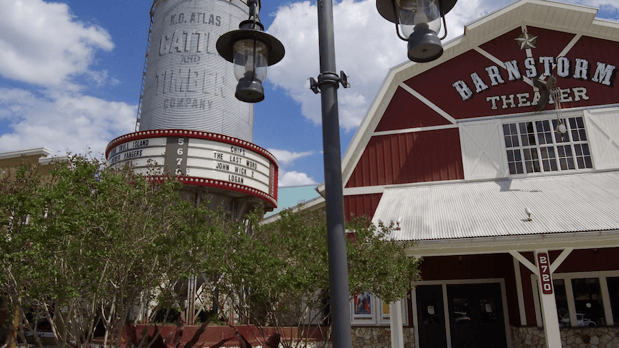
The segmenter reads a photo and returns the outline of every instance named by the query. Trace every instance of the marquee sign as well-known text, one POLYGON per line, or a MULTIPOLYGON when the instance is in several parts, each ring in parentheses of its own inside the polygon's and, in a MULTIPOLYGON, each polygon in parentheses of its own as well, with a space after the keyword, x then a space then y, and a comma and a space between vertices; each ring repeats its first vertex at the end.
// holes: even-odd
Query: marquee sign
POLYGON ((106 158, 109 166, 116 168, 127 165, 133 167, 135 172, 153 176, 168 174, 176 176, 185 184, 219 188, 257 197, 272 207, 277 207, 277 186, 278 164, 274 156, 262 148, 243 140, 218 134, 184 130, 152 130, 133 133, 114 139, 106 148, 106 158))

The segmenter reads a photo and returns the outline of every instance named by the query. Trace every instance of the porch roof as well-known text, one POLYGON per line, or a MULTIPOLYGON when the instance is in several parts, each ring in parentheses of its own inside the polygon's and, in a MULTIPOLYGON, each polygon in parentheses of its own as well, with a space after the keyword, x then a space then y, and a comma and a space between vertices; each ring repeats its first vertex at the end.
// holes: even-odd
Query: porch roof
POLYGON ((608 231, 619 230, 619 171, 600 172, 506 179, 478 182, 461 182, 385 189, 372 221, 376 223, 380 220, 386 223, 400 221, 400 229, 393 231, 392 235, 396 240, 431 241, 451 241, 491 237, 508 240, 512 237, 521 237, 557 234, 570 234, 594 231, 608 231), (532 212, 530 222, 524 208, 532 212))

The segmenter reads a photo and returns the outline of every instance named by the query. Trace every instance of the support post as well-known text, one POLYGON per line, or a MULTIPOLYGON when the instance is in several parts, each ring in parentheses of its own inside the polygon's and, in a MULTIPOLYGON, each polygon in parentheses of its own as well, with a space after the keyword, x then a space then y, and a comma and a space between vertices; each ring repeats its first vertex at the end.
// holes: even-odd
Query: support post
POLYGON ((535 259, 538 270, 537 276, 541 301, 542 312, 543 316, 544 330, 547 346, 549 348, 561 348, 561 341, 558 316, 557 312, 556 303, 550 268, 550 261, 547 250, 535 250, 535 259))
POLYGON ((404 348, 403 327, 402 306, 401 299, 390 304, 390 320, 391 342, 391 348, 404 348))
POLYGON ((185 317, 185 323, 188 325, 194 325, 195 321, 195 309, 196 291, 197 277, 192 275, 188 280, 187 299, 187 303, 185 317))
POLYGON ((350 315, 349 310, 349 294, 344 214, 339 127, 339 119, 337 93, 340 78, 336 74, 332 0, 317 1, 320 67, 320 74, 318 78, 320 84, 322 115, 322 125, 326 203, 327 235, 331 310, 334 348, 352 348, 350 315))

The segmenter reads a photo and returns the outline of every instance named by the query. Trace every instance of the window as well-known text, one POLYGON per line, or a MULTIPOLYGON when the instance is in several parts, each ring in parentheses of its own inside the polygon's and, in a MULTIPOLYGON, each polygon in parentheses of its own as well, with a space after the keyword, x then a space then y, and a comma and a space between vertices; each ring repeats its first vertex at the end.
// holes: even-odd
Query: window
MULTIPOLYGON (((372 326, 377 325, 390 325, 390 309, 389 304, 385 303, 370 292, 366 291, 367 292, 355 293, 351 301, 350 306, 353 325, 368 325, 372 326)), ((402 315, 404 325, 408 325, 407 305, 407 300, 405 299, 401 301, 402 307, 402 315)))
POLYGON ((368 291, 360 293, 355 293, 353 299, 354 308, 353 309, 353 319, 360 321, 371 321, 373 318, 373 308, 374 306, 373 295, 368 291))
POLYGON ((581 278, 579 279, 572 279, 572 285, 576 312, 577 320, 577 326, 581 327, 586 326, 590 327, 599 326, 606 326, 604 311, 604 306, 601 293, 599 278, 581 278))
MULTIPOLYGON (((596 327, 619 326, 619 270, 609 271, 574 273, 553 273, 554 294, 556 302, 559 327, 596 327)), ((531 275, 535 292, 539 294, 535 275, 531 275)), ((539 306, 540 298, 536 304, 536 315, 541 319, 541 310, 539 306)))
POLYGON ((619 277, 610 277, 606 279, 608 285, 611 308, 614 320, 614 325, 619 327, 619 277))
POLYGON ((566 132, 562 134, 558 130, 560 123, 557 119, 502 124, 508 165, 510 174, 518 174, 542 172, 552 172, 592 168, 592 161, 584 124, 583 117, 570 117, 561 121, 566 128, 566 132))
POLYGON ((568 302, 566 293, 565 282, 563 279, 554 279, 553 281, 557 311, 559 322, 560 327, 570 327, 570 319, 569 315, 568 302))

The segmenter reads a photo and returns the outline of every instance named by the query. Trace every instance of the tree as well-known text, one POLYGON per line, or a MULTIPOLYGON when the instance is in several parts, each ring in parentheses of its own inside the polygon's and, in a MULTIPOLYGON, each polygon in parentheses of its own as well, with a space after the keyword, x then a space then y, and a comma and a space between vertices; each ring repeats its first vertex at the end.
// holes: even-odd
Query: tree
MULTIPOLYGON (((3 222, 0 233, 0 296, 4 297, 8 313, 18 312, 21 339, 25 341, 27 332, 33 333, 36 325, 49 324, 57 347, 82 347, 90 343, 99 332, 104 335, 104 345, 120 345, 120 334, 130 318, 145 304, 154 304, 150 309, 153 314, 160 308, 171 308, 179 303, 178 284, 198 274, 209 282, 208 297, 218 299, 217 290, 233 305, 241 322, 279 328, 285 346, 302 345, 318 331, 326 337, 323 324, 328 324, 328 267, 325 216, 323 212, 298 209, 283 211, 277 221, 267 224, 262 223, 262 213, 257 211, 240 221, 222 208, 190 200, 187 189, 171 177, 154 176, 146 177, 136 174, 128 167, 113 171, 95 159, 73 156, 69 162, 57 163, 49 175, 41 176, 35 166, 22 166, 0 179, 0 217, 3 222)), ((351 232, 348 242, 349 279, 351 292, 370 291, 386 302, 406 297, 412 283, 418 276, 418 260, 406 256, 405 251, 411 245, 389 239, 390 226, 375 226, 366 219, 357 219, 347 227, 351 232)), ((39 347, 43 343, 34 335, 39 347)))
MULTIPOLYGON (((178 191, 181 185, 173 180, 153 181, 133 173, 131 169, 111 170, 97 160, 74 156, 69 163, 57 163, 49 176, 40 176, 36 167, 22 166, 3 178, 0 184, 0 216, 4 218, 0 240, 0 286, 10 308, 18 308, 23 326, 19 333, 25 341, 25 331, 33 332, 36 321, 51 326, 57 346, 83 346, 93 341, 97 328, 104 328, 105 340, 116 341, 131 310, 142 303, 148 303, 156 296, 160 303, 169 302, 174 295, 172 289, 176 280, 185 278, 192 269, 192 241, 198 239, 186 225, 187 212, 191 212, 191 204, 179 197, 178 191), (143 298, 149 292, 153 298, 143 298)), ((35 336, 40 346, 42 342, 35 336)))
MULTIPOLYGON (((260 214, 251 215, 248 220, 250 228, 244 233, 239 229, 232 242, 235 250, 229 256, 228 267, 225 271, 229 276, 229 290, 234 292, 239 306, 238 311, 246 320, 261 326, 274 326, 280 328, 283 337, 294 335, 296 339, 281 342, 286 346, 304 345, 323 327, 309 324, 328 324, 328 291, 329 285, 326 234, 326 220, 324 211, 284 210, 277 221, 267 224, 260 224, 260 214), (294 331, 283 327, 297 327, 294 331)), ((365 218, 355 219, 348 225, 348 230, 352 232, 347 240, 347 247, 351 296, 356 292, 369 291, 387 303, 407 297, 413 280, 418 279, 419 260, 406 256, 405 250, 412 244, 393 241, 389 236, 392 226, 374 225, 365 218)))

